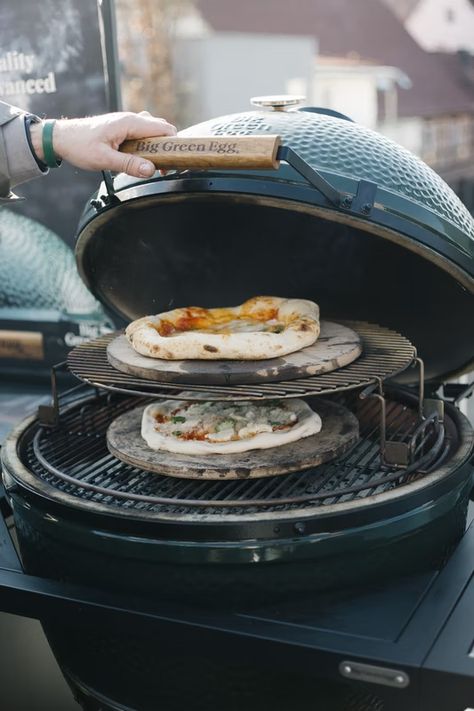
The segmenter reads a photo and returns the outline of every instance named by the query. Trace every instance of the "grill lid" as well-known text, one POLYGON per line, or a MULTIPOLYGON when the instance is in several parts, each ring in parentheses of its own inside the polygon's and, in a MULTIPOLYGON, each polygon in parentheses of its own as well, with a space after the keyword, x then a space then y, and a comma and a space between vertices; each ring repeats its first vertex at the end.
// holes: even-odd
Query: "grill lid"
POLYGON ((352 122, 309 109, 269 111, 267 106, 258 110, 217 118, 182 131, 180 137, 275 135, 281 136, 280 156, 289 159, 276 170, 242 168, 180 171, 145 181, 119 176, 113 185, 109 179, 84 213, 79 227, 76 255, 81 275, 93 293, 123 321, 174 307, 193 304, 205 306, 234 305, 257 293, 314 299, 326 318, 366 320, 382 324, 407 335, 425 359, 427 378, 441 380, 471 365, 474 351, 474 332, 466 317, 474 308, 474 222, 468 211, 442 179, 414 155, 386 138, 352 122))

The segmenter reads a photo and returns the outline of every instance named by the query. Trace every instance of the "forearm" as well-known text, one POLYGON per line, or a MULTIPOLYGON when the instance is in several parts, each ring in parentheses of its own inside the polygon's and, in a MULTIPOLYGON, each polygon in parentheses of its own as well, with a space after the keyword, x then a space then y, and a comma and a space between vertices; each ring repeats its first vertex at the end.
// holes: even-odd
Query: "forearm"
POLYGON ((30 130, 31 143, 35 154, 40 161, 44 161, 44 155, 42 141, 43 123, 45 122, 41 121, 31 125, 30 130))
POLYGON ((152 177, 155 172, 155 164, 145 159, 118 151, 120 145, 127 139, 177 134, 176 128, 163 119, 152 116, 145 111, 135 114, 131 112, 119 112, 86 118, 42 121, 34 117, 35 121, 25 124, 25 115, 21 111, 0 102, 0 199, 7 197, 11 187, 47 172, 47 167, 56 167, 63 159, 77 167, 89 170, 110 170, 127 173, 136 177, 152 177))

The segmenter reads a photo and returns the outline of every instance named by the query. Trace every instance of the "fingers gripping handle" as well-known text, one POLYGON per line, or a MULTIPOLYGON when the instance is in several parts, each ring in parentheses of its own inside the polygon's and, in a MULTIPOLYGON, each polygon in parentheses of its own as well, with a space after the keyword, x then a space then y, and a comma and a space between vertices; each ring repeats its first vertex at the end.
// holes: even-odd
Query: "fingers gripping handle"
POLYGON ((152 161, 157 168, 172 169, 208 169, 212 168, 231 169, 277 169, 280 162, 277 157, 278 149, 281 143, 280 137, 275 135, 257 135, 253 136, 167 137, 155 137, 125 141, 120 147, 120 152, 131 153, 152 161))

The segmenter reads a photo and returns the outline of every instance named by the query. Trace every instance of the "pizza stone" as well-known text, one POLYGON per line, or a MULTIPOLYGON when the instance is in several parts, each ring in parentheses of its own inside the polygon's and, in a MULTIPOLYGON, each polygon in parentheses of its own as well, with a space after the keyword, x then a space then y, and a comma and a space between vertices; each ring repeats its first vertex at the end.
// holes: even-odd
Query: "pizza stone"
POLYGON ((180 308, 152 316, 146 316, 131 323, 126 330, 126 337, 137 352, 148 357, 169 360, 259 360, 275 358, 297 351, 314 343, 318 338, 320 330, 318 305, 312 301, 300 299, 286 299, 278 297, 255 297, 236 307, 206 309, 199 307, 180 308))

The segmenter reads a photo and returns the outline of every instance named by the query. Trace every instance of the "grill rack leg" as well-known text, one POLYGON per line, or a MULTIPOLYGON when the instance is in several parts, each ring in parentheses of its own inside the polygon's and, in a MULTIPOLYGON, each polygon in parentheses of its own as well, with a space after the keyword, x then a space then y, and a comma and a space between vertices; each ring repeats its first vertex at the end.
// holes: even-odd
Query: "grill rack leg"
MULTIPOLYGON (((440 452, 444 439, 444 404, 442 400, 432 399, 425 399, 424 362, 415 351, 412 366, 418 368, 418 416, 419 424, 408 442, 401 442, 387 439, 386 404, 382 377, 375 377, 375 382, 363 389, 359 395, 362 400, 369 398, 376 399, 380 406, 380 459, 382 467, 389 468, 397 468, 404 470, 417 465, 417 453, 421 455, 418 460, 424 467, 428 466, 440 452), (424 456, 424 444, 435 437, 435 444, 429 448, 431 455, 428 462, 424 456)), ((50 429, 58 426, 60 421, 61 398, 70 396, 72 392, 87 389, 86 384, 82 382, 60 394, 58 388, 58 372, 69 372, 68 362, 64 361, 51 369, 51 404, 38 407, 38 420, 42 426, 50 429)), ((107 396, 108 400, 112 397, 112 393, 108 391, 107 396)), ((95 393, 99 395, 99 389, 94 387, 95 393)))
MULTIPOLYGON (((424 399, 424 362, 418 355, 414 360, 413 365, 418 368, 419 375, 418 380, 418 426, 412 435, 409 442, 402 442, 387 440, 386 433, 386 401, 384 393, 382 380, 378 377, 375 383, 364 389, 359 396, 362 400, 369 398, 376 399, 380 406, 380 457, 382 466, 389 468, 396 468, 405 469, 416 464, 417 452, 421 453, 419 461, 423 459, 424 445, 428 439, 435 437, 435 443, 431 448, 432 456, 430 462, 437 456, 443 444, 444 438, 444 409, 442 401, 428 399, 424 399)), ((424 467, 430 463, 424 462, 424 467)))

